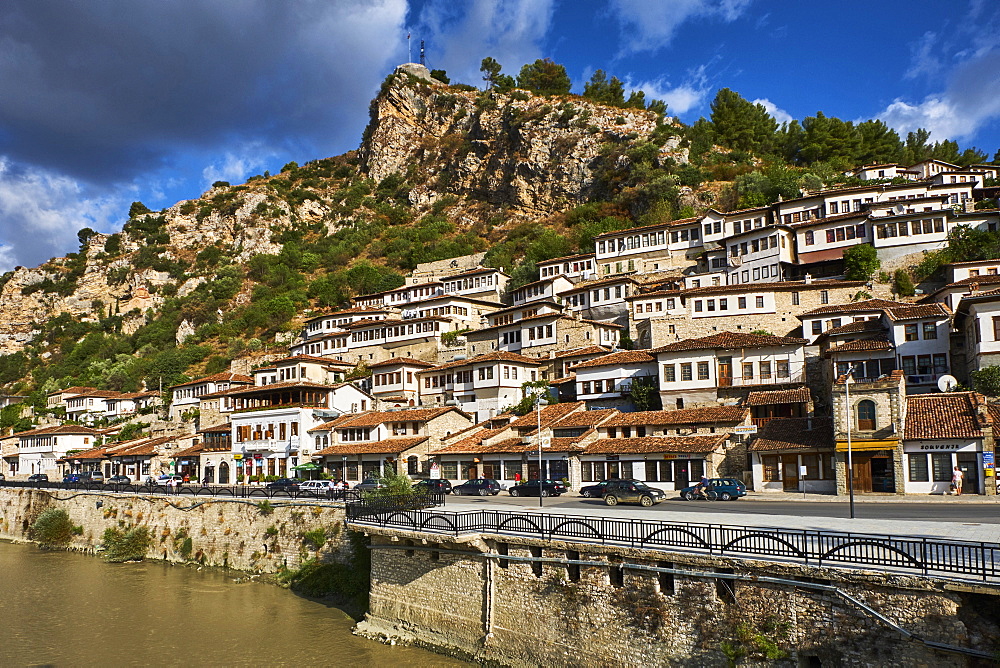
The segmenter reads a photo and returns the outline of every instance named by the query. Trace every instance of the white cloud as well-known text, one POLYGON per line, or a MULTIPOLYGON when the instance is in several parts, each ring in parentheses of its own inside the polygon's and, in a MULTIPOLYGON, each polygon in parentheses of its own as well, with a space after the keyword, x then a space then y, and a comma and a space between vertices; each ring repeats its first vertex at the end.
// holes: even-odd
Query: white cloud
POLYGON ((915 44, 911 45, 912 61, 910 68, 904 73, 904 77, 910 79, 915 78, 921 75, 934 76, 942 69, 942 64, 934 52, 938 39, 937 33, 927 31, 915 44))
POLYGON ((920 128, 929 130, 933 141, 965 139, 972 136, 986 124, 1000 119, 1000 50, 993 50, 976 56, 960 65, 949 75, 948 84, 944 91, 929 95, 919 102, 911 102, 899 97, 876 116, 902 134, 920 128))
POLYGON ((217 181, 226 181, 232 183, 242 183, 249 176, 263 172, 269 158, 273 157, 272 153, 263 149, 259 146, 250 146, 243 149, 239 154, 228 151, 218 161, 208 165, 201 171, 206 187, 217 181))
POLYGON ((727 22, 735 21, 750 4, 753 0, 610 0, 611 11, 616 14, 621 27, 624 53, 632 53, 646 51, 654 51, 670 43, 678 27, 690 19, 697 17, 717 18, 727 22))
POLYGON ((772 117, 777 121, 779 125, 791 122, 794 118, 789 113, 779 107, 768 99, 764 98, 759 98, 752 101, 753 104, 759 104, 763 106, 772 117))
POLYGON ((702 65, 689 71, 684 81, 676 85, 663 78, 650 81, 636 82, 626 79, 624 83, 626 90, 642 90, 645 94, 647 100, 660 99, 667 103, 667 115, 682 115, 703 105, 710 91, 706 65, 702 65))
POLYGON ((475 85, 482 83, 479 65, 484 56, 494 57, 503 67, 506 74, 516 76, 521 65, 541 57, 541 43, 550 29, 554 7, 554 0, 513 0, 506 2, 495 0, 472 0, 458 4, 451 0, 432 0, 424 6, 419 17, 420 26, 413 31, 414 45, 413 60, 418 60, 418 46, 420 38, 427 41, 427 65, 433 69, 446 69, 452 80, 475 85))
POLYGON ((36 168, 24 168, 14 164, 8 158, 0 158, 0 233, 0 271, 6 271, 17 265, 34 266, 54 256, 61 255, 77 246, 77 232, 86 226, 105 233, 115 227, 114 217, 127 209, 128 196, 120 194, 89 195, 84 185, 68 177, 36 168))

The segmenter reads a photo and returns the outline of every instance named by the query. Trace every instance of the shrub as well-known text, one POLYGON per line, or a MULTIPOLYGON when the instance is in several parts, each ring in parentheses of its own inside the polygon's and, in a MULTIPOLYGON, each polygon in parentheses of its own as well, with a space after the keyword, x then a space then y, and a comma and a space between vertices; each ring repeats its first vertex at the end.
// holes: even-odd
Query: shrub
POLYGON ((129 561, 141 561, 145 556, 152 542, 152 538, 148 527, 142 526, 136 526, 124 532, 116 527, 110 527, 105 530, 102 539, 105 548, 104 557, 108 562, 117 563, 129 561))
POLYGON ((320 527, 310 531, 303 533, 303 541, 308 544, 310 544, 317 550, 321 549, 324 545, 327 539, 326 529, 320 527))
POLYGON ((49 547, 63 546, 69 543, 74 533, 74 527, 66 510, 59 508, 47 508, 40 513, 31 527, 30 534, 31 538, 39 542, 42 546, 49 547))
POLYGON ((895 271, 893 275, 893 289, 898 295, 905 296, 913 296, 915 293, 915 287, 909 275, 904 269, 900 268, 895 271))
POLYGON ((267 500, 263 500, 257 504, 258 513, 263 516, 269 516, 274 512, 274 508, 272 504, 267 500))

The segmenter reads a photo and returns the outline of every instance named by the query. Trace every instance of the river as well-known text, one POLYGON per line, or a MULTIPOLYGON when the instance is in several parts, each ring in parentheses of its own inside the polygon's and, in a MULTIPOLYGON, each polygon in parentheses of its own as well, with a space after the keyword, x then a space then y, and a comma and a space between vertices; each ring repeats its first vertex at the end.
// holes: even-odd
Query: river
POLYGON ((153 562, 110 564, 96 557, 57 551, 43 551, 35 546, 0 542, 0 622, 4 630, 0 644, 1 666, 317 666, 330 663, 352 666, 395 665, 418 668, 468 665, 426 651, 407 647, 391 647, 351 635, 352 619, 341 610, 262 582, 238 582, 239 574, 153 562))

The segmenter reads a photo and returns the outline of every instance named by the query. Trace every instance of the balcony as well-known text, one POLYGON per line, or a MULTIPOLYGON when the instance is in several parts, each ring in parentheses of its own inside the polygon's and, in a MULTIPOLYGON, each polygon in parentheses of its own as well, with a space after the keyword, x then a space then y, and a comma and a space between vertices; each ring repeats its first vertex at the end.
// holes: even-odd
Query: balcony
POLYGON ((727 376, 720 376, 718 379, 718 387, 739 387, 762 386, 792 384, 804 382, 805 376, 803 372, 793 373, 786 376, 771 375, 763 376, 756 376, 748 378, 727 376))

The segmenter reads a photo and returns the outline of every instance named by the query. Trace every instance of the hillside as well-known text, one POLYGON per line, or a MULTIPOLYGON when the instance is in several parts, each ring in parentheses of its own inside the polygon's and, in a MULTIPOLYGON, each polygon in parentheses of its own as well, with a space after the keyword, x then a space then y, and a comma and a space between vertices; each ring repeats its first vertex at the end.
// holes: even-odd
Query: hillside
POLYGON ((308 312, 344 304, 351 296, 396 287, 416 264, 486 250, 486 264, 510 271, 514 287, 536 278, 535 262, 593 248, 593 236, 600 232, 686 217, 713 206, 724 210, 796 195, 804 188, 845 181, 835 162, 817 162, 804 169, 765 154, 761 145, 725 149, 723 132, 707 133, 702 121, 689 128, 650 109, 607 105, 576 95, 540 96, 521 90, 480 89, 435 81, 420 66, 406 65, 388 77, 371 105, 371 119, 357 152, 282 168, 281 174, 256 176, 237 186, 219 181, 203 195, 155 213, 135 202, 122 232, 108 236, 82 229, 80 251, 33 268, 17 268, 0 279, 0 387, 14 394, 82 383, 123 391, 164 385, 227 368, 232 359, 286 342, 308 312))

